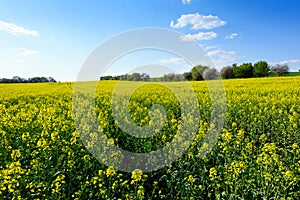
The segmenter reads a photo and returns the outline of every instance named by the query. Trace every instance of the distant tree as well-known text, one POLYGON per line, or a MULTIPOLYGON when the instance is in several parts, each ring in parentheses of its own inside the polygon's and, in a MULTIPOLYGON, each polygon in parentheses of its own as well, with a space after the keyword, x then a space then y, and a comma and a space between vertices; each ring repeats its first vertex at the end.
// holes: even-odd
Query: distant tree
POLYGON ((161 79, 161 81, 171 82, 176 81, 176 82, 185 80, 185 78, 180 74, 170 73, 168 74, 164 74, 164 75, 161 79))
POLYGON ((45 77, 40 77, 40 82, 49 82, 47 78, 45 77))
POLYGON ((241 71, 239 67, 240 66, 234 65, 233 65, 232 69, 233 67, 233 71, 234 77, 239 78, 240 78, 242 73, 239 71, 241 71))
POLYGON ((108 76, 104 76, 100 77, 100 80, 112 80, 113 77, 109 75, 108 76))
POLYGON ((197 65, 193 67, 191 71, 192 73, 192 80, 196 81, 203 80, 203 76, 202 76, 204 71, 209 68, 206 66, 201 65, 197 65))
POLYGON ((18 76, 14 76, 12 79, 13 81, 17 83, 22 82, 22 79, 18 76))
POLYGON ((170 82, 174 81, 175 74, 174 73, 170 73, 168 74, 164 74, 163 79, 163 81, 170 82))
POLYGON ((192 80, 195 81, 203 80, 203 79, 199 72, 195 71, 192 71, 194 72, 191 72, 192 76, 192 80))
POLYGON ((0 83, 31 83, 48 82, 56 82, 54 78, 50 77, 39 77, 27 78, 29 79, 22 78, 18 76, 15 76, 10 79, 6 78, 4 78, 0 79, 0 83))
POLYGON ((243 63, 242 65, 238 66, 234 65, 233 68, 234 77, 239 78, 249 78, 253 77, 253 67, 251 63, 243 63))
POLYGON ((192 72, 184 72, 182 75, 184 79, 188 81, 192 80, 192 72))
POLYGON ((47 78, 49 82, 56 82, 56 80, 54 78, 50 77, 47 78))
POLYGON ((12 83, 12 79, 2 78, 1 81, 1 83, 12 83))
POLYGON ((225 79, 227 79, 234 78, 233 67, 231 66, 226 66, 228 67, 223 67, 220 73, 222 78, 225 79))
POLYGON ((185 80, 184 77, 180 74, 175 74, 173 81, 177 81, 176 82, 185 80))
POLYGON ((124 74, 126 75, 121 75, 120 78, 120 80, 128 80, 128 74, 124 74))
POLYGON ((146 73, 142 73, 141 76, 141 80, 145 81, 149 81, 150 79, 150 75, 146 73))
POLYGON ((119 75, 115 75, 117 76, 113 76, 112 79, 113 80, 120 80, 121 76, 119 75))
POLYGON ((287 63, 283 64, 277 64, 271 68, 271 72, 276 75, 279 76, 281 76, 287 74, 289 71, 289 67, 287 63))
POLYGON ((216 68, 209 68, 205 70, 204 69, 203 76, 204 80, 211 80, 215 79, 218 75, 218 70, 217 72, 216 68))
POLYGON ((130 80, 135 81, 141 81, 141 74, 139 73, 134 73, 130 75, 130 80))
POLYGON ((133 81, 133 77, 132 74, 128 74, 127 79, 129 81, 133 81))
POLYGON ((145 73, 139 74, 141 73, 135 73, 131 74, 119 75, 114 76, 108 75, 109 76, 104 76, 100 77, 100 80, 120 80, 137 81, 149 81, 150 79, 150 75, 145 73))
POLYGON ((260 61, 254 64, 254 66, 253 73, 255 77, 264 77, 268 75, 270 70, 270 68, 267 62, 263 61, 260 61))
POLYGON ((162 78, 162 81, 168 81, 168 75, 166 74, 164 74, 162 78))
POLYGON ((40 80, 40 77, 34 77, 28 80, 31 80, 28 82, 32 83, 35 83, 40 82, 41 78, 40 80))

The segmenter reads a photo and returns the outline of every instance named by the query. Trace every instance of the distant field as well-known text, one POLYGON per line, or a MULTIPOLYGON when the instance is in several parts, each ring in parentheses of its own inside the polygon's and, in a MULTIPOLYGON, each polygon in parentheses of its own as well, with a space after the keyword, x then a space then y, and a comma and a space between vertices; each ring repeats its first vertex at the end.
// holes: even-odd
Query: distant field
POLYGON ((300 76, 300 72, 287 72, 289 73, 285 76, 300 76))
MULTIPOLYGON (((300 199, 300 76, 279 77, 224 80, 226 94, 227 110, 225 124, 216 146, 203 159, 200 155, 201 149, 206 147, 203 140, 209 127, 211 98, 205 82, 190 82, 199 101, 199 107, 190 108, 192 110, 198 109, 200 113, 199 128, 192 144, 185 154, 168 167, 149 173, 136 170, 131 173, 120 172, 101 163, 88 152, 76 130, 72 108, 73 83, 4 84, 0 84, 0 199, 168 199, 300 199)), ((156 83, 148 83, 135 91, 131 97, 129 109, 132 120, 142 126, 152 123, 148 110, 154 104, 161 104, 166 110, 167 117, 163 128, 150 138, 138 138, 132 137, 122 131, 114 120, 111 103, 112 93, 117 81, 100 81, 96 93, 96 112, 100 126, 109 139, 110 143, 132 152, 147 152, 154 151, 168 145, 173 139, 181 144, 183 139, 174 137, 187 118, 182 117, 179 101, 171 91, 156 83)), ((75 118, 82 120, 88 138, 93 142, 97 139, 97 134, 89 132, 89 127, 84 115, 79 115, 75 118)), ((182 88, 181 82, 167 84, 182 88)), ((130 87, 134 87, 136 82, 127 82, 130 87)), ((188 94, 185 99, 190 100, 188 94)), ((127 92, 123 89, 120 93, 127 92)), ((84 99, 80 103, 85 104, 84 99)), ((125 112, 120 110, 121 115, 125 112)))
MULTIPOLYGON (((300 76, 300 72, 289 72, 285 75, 282 76, 300 76)), ((269 77, 278 77, 276 75, 272 74, 270 74, 269 77)))

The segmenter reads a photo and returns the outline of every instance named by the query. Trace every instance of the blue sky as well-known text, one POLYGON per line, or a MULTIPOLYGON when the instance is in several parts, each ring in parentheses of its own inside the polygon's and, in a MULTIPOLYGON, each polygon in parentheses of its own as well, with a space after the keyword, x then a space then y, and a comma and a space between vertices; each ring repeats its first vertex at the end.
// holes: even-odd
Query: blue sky
MULTIPOLYGON (((18 1, 12 0, 8 1, 0 0, 0 77, 11 77, 17 75, 26 78, 36 76, 51 76, 60 81, 74 81, 82 65, 88 56, 98 45, 115 35, 133 29, 147 27, 155 27, 166 28, 180 32, 186 35, 186 40, 194 40, 201 45, 218 69, 234 63, 253 62, 264 60, 271 64, 288 62, 291 71, 298 71, 300 67, 300 28, 299 24, 300 16, 300 0, 294 0, 150 0, 114 0, 108 1, 100 0, 72 1, 48 0, 38 1, 30 0, 18 1)), ((179 58, 171 54, 145 51, 143 56, 143 52, 128 56, 122 64, 122 58, 112 66, 108 73, 115 74, 121 74, 131 71, 130 66, 144 65, 150 63, 154 63, 182 67, 176 69, 179 73, 189 69, 187 65, 179 58)))

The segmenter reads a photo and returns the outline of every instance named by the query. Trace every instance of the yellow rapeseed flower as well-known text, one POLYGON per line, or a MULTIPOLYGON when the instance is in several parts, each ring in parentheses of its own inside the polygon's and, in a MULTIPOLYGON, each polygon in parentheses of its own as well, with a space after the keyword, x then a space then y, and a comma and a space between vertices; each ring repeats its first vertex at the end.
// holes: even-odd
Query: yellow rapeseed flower
POLYGON ((106 175, 107 177, 112 176, 113 176, 117 173, 116 172, 113 167, 108 167, 106 171, 106 175))
POLYGON ((292 149, 295 150, 299 148, 298 144, 296 143, 295 142, 292 146, 292 149))
POLYGON ((228 142, 230 142, 232 138, 232 134, 230 132, 226 131, 226 132, 222 134, 222 139, 228 142))
POLYGON ((137 195, 142 199, 144 195, 144 187, 143 186, 139 186, 138 188, 137 195))
POLYGON ((194 175, 189 175, 188 180, 190 183, 194 183, 195 181, 194 177, 192 176, 194 175))
POLYGON ((13 160, 16 160, 21 157, 21 155, 20 150, 12 150, 11 156, 13 160))
POLYGON ((284 177, 284 179, 288 181, 293 180, 294 174, 292 171, 288 170, 287 171, 283 173, 284 177))
POLYGON ((217 170, 215 168, 211 168, 209 174, 210 179, 213 180, 216 178, 217 174, 217 170))
POLYGON ((236 128, 237 127, 237 123, 235 122, 232 123, 232 128, 236 128))
POLYGON ((143 174, 142 170, 138 169, 136 169, 132 171, 132 176, 131 177, 132 179, 131 184, 135 184, 133 183, 140 181, 142 178, 143 174))

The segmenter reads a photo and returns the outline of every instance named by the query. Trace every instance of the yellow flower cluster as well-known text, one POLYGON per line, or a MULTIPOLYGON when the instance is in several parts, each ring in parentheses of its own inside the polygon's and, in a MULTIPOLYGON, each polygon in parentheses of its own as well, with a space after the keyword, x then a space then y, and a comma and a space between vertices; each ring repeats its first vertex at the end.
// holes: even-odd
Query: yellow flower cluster
POLYGON ((217 175, 217 170, 215 168, 211 168, 209 172, 209 176, 211 180, 212 180, 216 179, 217 175))
POLYGON ((131 177, 132 179, 131 184, 135 184, 134 183, 139 181, 142 180, 143 173, 142 170, 138 169, 136 169, 132 171, 132 176, 131 177))
POLYGON ((106 171, 106 176, 108 177, 113 176, 117 173, 116 172, 113 167, 108 167, 106 171))

